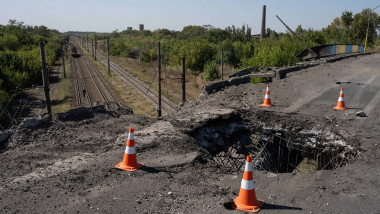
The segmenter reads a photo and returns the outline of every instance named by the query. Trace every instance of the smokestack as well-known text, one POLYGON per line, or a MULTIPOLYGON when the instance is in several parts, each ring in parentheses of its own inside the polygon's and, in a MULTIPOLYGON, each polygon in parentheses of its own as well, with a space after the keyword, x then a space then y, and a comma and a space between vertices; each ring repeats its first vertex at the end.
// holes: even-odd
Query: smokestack
POLYGON ((265 25, 266 21, 266 5, 263 6, 262 19, 261 32, 260 37, 260 41, 265 38, 265 33, 266 29, 265 31, 266 27, 265 25))

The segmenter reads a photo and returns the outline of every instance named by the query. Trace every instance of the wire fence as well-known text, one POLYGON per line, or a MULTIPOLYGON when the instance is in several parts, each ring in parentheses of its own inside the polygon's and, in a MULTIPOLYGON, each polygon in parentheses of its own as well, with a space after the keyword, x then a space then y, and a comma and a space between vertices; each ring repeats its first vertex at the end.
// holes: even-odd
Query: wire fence
POLYGON ((21 119, 23 119, 23 115, 24 111, 29 104, 31 103, 30 99, 32 95, 32 94, 26 91, 31 90, 27 88, 25 89, 20 89, 10 92, 13 92, 11 97, 5 105, 0 105, 0 115, 1 121, 0 126, 0 130, 6 130, 10 128, 14 125, 18 125, 21 119))

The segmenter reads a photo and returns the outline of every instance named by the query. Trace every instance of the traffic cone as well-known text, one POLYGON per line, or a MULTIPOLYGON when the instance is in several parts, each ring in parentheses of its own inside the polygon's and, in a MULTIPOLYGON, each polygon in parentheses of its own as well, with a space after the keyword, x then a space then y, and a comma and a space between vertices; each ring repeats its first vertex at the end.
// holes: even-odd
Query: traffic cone
POLYGON ((267 87, 265 97, 263 105, 262 103, 261 106, 270 107, 272 106, 271 101, 269 87, 269 85, 267 85, 267 87))
POLYGON ((334 107, 334 109, 341 110, 346 110, 347 108, 345 106, 344 98, 344 94, 343 89, 344 89, 342 86, 340 93, 337 104, 338 105, 334 107))
POLYGON ((139 169, 141 167, 145 165, 142 163, 137 162, 135 149, 134 142, 134 129, 132 128, 130 128, 125 152, 124 155, 123 161, 115 166, 117 168, 122 170, 131 171, 135 171, 139 169))
POLYGON ((239 210, 246 211, 244 212, 254 213, 259 212, 264 203, 262 200, 257 200, 254 185, 252 169, 252 159, 250 155, 248 155, 246 161, 245 169, 244 173, 239 194, 239 196, 234 200, 234 204, 233 208, 239 210))

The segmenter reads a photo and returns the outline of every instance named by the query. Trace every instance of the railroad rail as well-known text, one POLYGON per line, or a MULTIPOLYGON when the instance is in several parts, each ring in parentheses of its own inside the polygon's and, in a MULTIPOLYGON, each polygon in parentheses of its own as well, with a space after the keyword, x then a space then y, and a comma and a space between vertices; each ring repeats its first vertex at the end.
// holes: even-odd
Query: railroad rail
MULTIPOLYGON (((158 93, 152 89, 144 83, 123 69, 115 63, 111 61, 110 62, 110 69, 111 69, 121 77, 123 81, 131 85, 136 89, 145 97, 157 107, 158 107, 158 93)), ((175 104, 165 97, 161 97, 162 106, 162 110, 164 114, 169 114, 176 111, 175 104)), ((97 57, 101 62, 107 66, 107 58, 101 54, 97 52, 97 57)))
POLYGON ((90 96, 86 96, 85 92, 86 93, 88 91, 87 86, 82 74, 78 60, 80 59, 76 58, 71 58, 71 65, 74 77, 74 85, 76 97, 77 106, 82 107, 90 107, 92 106, 92 102, 90 96))
POLYGON ((74 42, 74 45, 78 47, 78 52, 79 58, 72 58, 72 62, 74 77, 74 81, 77 98, 77 102, 78 106, 90 106, 99 104, 99 102, 103 102, 103 103, 107 109, 125 109, 132 110, 123 104, 111 86, 107 82, 104 78, 91 62, 84 54, 82 49, 74 42), (87 98, 87 105, 82 102, 83 98, 87 98), (86 84, 90 84, 92 90, 90 91, 86 84), (83 77, 86 75, 88 77, 83 77), (101 100, 95 100, 100 99, 101 100))
POLYGON ((118 97, 113 90, 104 79, 99 72, 90 61, 89 61, 87 57, 84 57, 83 61, 91 76, 99 92, 102 96, 108 109, 116 109, 125 108, 125 107, 122 103, 118 98, 118 97))

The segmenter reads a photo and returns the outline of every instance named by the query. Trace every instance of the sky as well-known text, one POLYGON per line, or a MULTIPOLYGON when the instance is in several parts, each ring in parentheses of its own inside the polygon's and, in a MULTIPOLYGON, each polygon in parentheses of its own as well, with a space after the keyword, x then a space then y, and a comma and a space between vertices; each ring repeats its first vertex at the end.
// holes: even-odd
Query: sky
MULTIPOLYGON (((209 24, 215 27, 223 29, 228 26, 240 27, 245 24, 252 28, 252 34, 259 34, 261 27, 262 7, 266 4, 266 27, 279 32, 286 32, 285 27, 277 20, 276 14, 293 30, 299 25, 306 29, 311 28, 315 30, 319 30, 329 25, 335 17, 339 17, 346 10, 355 13, 361 12, 365 8, 374 8, 380 4, 380 0, 270 0, 59 0, 0 0, 0 24, 6 25, 11 18, 28 25, 37 26, 44 25, 51 29, 55 29, 61 32, 74 31, 110 32, 117 29, 121 31, 131 27, 138 29, 139 24, 144 24, 146 30, 153 30, 165 28, 171 30, 182 30, 184 26, 193 25, 205 25, 209 24)), ((374 11, 380 13, 380 7, 374 11)))

